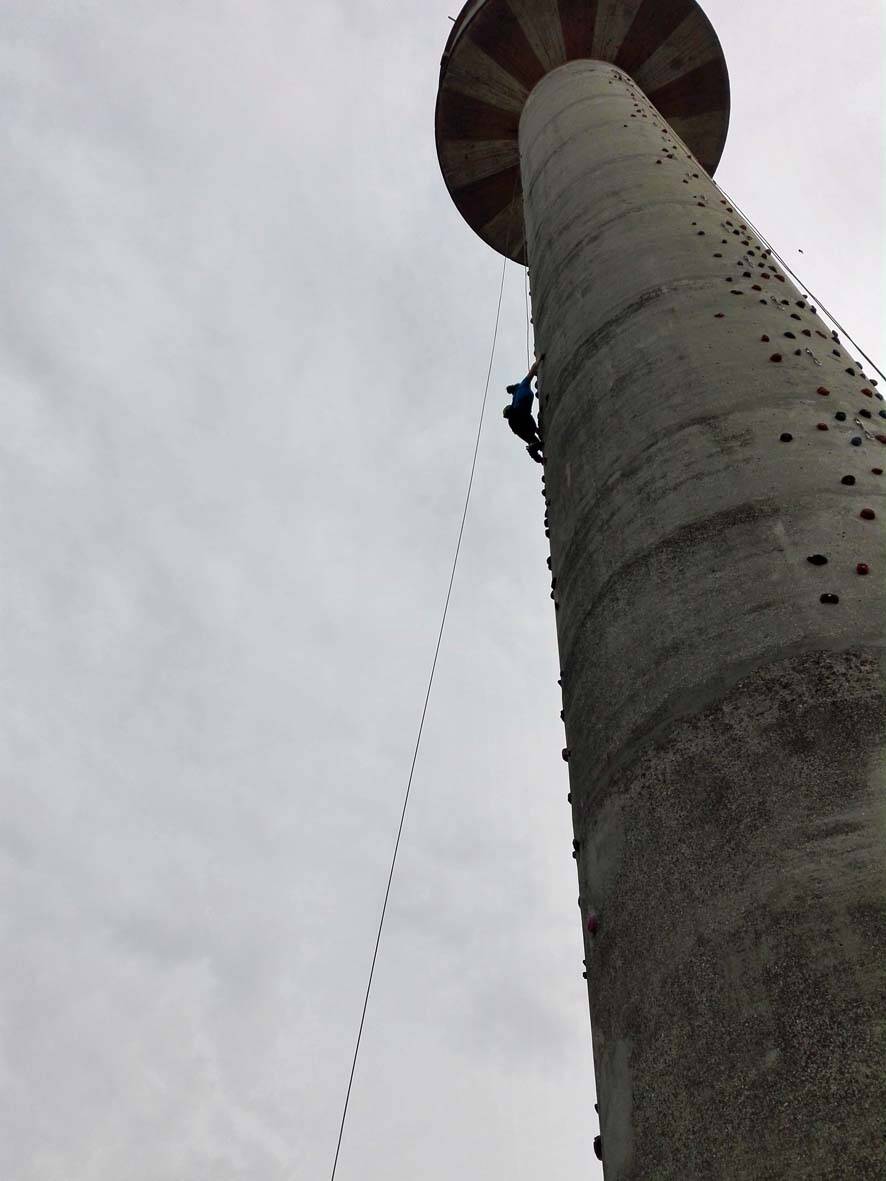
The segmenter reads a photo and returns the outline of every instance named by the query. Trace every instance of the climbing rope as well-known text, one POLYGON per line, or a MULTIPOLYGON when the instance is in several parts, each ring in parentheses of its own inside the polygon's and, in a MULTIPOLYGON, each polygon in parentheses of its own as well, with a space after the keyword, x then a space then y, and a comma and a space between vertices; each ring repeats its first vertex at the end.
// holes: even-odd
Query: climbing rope
POLYGON ((527 364, 527 372, 531 367, 532 363, 531 356, 531 345, 530 340, 531 336, 530 325, 531 320, 529 306, 529 275, 528 268, 526 266, 524 276, 525 311, 526 321, 526 342, 527 364))
POLYGON ((381 939, 418 756, 454 583, 474 481, 500 322, 504 284, 508 259, 506 251, 503 263, 490 355, 475 441, 469 479, 440 623, 410 768, 380 916, 349 1077, 330 1180, 335 1179, 354 1078, 381 939))
POLYGON ((787 262, 772 245, 730 195, 714 180, 715 187, 728 201, 765 246, 808 297, 865 359, 872 368, 886 381, 886 376, 883 372, 836 318, 811 290, 797 275, 787 262))

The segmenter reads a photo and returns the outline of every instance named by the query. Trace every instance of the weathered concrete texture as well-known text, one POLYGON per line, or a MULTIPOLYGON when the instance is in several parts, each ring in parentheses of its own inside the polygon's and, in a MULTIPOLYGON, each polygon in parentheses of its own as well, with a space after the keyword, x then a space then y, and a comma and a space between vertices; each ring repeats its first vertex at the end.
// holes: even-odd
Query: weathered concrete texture
POLYGON ((583 60, 549 73, 530 94, 520 121, 520 145, 536 336, 547 358, 541 381, 547 481, 582 913, 598 912, 599 932, 585 938, 606 1179, 878 1178, 886 1175, 884 1033, 886 962, 886 755, 886 568, 884 478, 886 448, 873 438, 884 403, 847 355, 631 80, 611 65, 583 60))

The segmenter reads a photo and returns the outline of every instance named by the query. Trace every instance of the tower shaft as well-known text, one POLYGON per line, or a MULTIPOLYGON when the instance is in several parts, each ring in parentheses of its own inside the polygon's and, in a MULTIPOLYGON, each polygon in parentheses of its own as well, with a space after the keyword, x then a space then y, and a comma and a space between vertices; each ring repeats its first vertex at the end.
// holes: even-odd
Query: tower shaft
POLYGON ((874 1177, 886 1166, 882 1135, 886 1096, 882 1035, 886 877, 884 626, 886 619, 882 475, 886 449, 873 438, 883 402, 750 229, 631 79, 610 63, 577 59, 546 74, 530 93, 518 124, 523 205, 538 351, 544 353, 541 406, 569 762, 605 1169, 609 1180, 874 1177))

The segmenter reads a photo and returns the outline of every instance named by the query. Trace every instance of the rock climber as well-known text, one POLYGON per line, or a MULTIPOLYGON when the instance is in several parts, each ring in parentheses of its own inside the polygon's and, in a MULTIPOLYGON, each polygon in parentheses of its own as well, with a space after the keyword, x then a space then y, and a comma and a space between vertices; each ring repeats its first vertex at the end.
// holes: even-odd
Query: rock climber
POLYGON ((512 404, 504 409, 503 414, 507 420, 512 431, 527 444, 526 451, 536 463, 545 463, 541 453, 542 445, 538 428, 532 413, 533 399, 532 380, 537 377, 540 365, 544 358, 543 353, 535 362, 527 375, 520 383, 507 386, 507 391, 512 397, 512 404))

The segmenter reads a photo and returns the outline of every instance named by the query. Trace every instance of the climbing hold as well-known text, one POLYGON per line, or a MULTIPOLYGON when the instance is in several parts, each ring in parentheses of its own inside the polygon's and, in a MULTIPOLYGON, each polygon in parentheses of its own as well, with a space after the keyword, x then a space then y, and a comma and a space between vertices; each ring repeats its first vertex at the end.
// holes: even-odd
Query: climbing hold
POLYGON ((594 1153, 597 1159, 602 1162, 603 1158, 602 1147, 602 1139, 600 1135, 594 1136, 593 1147, 594 1153))
POLYGON ((834 605, 839 604, 839 597, 835 594, 823 594, 820 599, 821 604, 834 605))
POLYGON ((736 290, 734 289, 730 292, 734 295, 741 295, 744 293, 740 290, 736 290))
POLYGON ((802 321, 801 317, 795 313, 793 314, 792 314, 791 318, 798 321, 802 321))
POLYGON ((803 354, 802 350, 798 349, 799 350, 795 350, 794 355, 797 356, 802 356, 803 354))
POLYGON ((784 336, 789 339, 796 339, 796 337, 794 333, 788 331, 784 333, 784 336))
POLYGON ((861 417, 868 419, 872 419, 872 412, 865 408, 861 408, 858 412, 861 417))
POLYGON ((721 313, 717 314, 716 313, 714 318, 725 318, 725 314, 721 313))
POLYGON ((761 341, 765 343, 769 343, 771 338, 767 335, 765 334, 761 337, 761 341))
POLYGON ((835 415, 835 420, 842 422, 846 421, 847 417, 846 413, 842 411, 838 411, 835 415))
POLYGON ((856 376, 856 372, 854 368, 850 367, 845 370, 845 371, 848 375, 852 376, 856 376))
POLYGON ((860 447, 862 444, 862 438, 858 436, 853 436, 850 441, 852 446, 860 447))
POLYGON ((562 749, 562 757, 565 762, 569 762, 571 755, 571 751, 567 748, 562 749))
POLYGON ((770 356, 770 361, 774 363, 781 363, 783 359, 782 354, 777 353, 770 356))
POLYGON ((580 841, 578 840, 573 840, 573 846, 576 850, 580 848, 580 841))
POLYGON ((868 521, 876 519, 876 514, 874 510, 869 508, 866 508, 860 511, 860 518, 868 521))
POLYGON ((716 253, 715 252, 714 257, 719 259, 723 257, 722 253, 716 253))
POLYGON ((572 794, 568 793, 567 798, 567 800, 571 805, 572 801, 572 794))
POLYGON ((878 468, 871 469, 873 475, 882 476, 883 474, 883 469, 878 468))
POLYGON ((865 396, 872 398, 873 396, 873 390, 865 388, 860 392, 865 396))
POLYGON ((593 936, 597 933, 599 927, 599 920, 597 914, 591 910, 588 915, 586 923, 587 932, 593 936))
POLYGON ((878 412, 880 417, 882 418, 886 418, 886 411, 882 410, 878 412))
POLYGON ((886 434, 876 434, 875 439, 882 444, 886 445, 886 434))
POLYGON ((870 568, 868 564, 864 563, 859 563, 856 568, 857 573, 862 576, 867 576, 870 572, 870 568))
POLYGON ((854 486, 856 483, 856 478, 852 475, 847 475, 842 478, 841 483, 848 486, 854 486))
POLYGON ((780 439, 781 442, 786 443, 793 441, 793 436, 789 433, 786 432, 781 434, 780 439))
POLYGON ((821 396, 829 396, 831 391, 826 387, 821 386, 817 388, 817 393, 821 396))
POLYGON ((825 423, 818 423, 816 428, 820 431, 829 431, 829 426, 825 423))
POLYGON ((762 291, 762 287, 756 284, 752 285, 752 290, 757 291, 762 291))
POLYGON ((815 554, 808 557, 806 561, 815 566, 823 566, 828 564, 828 560, 826 556, 819 554, 815 554))

